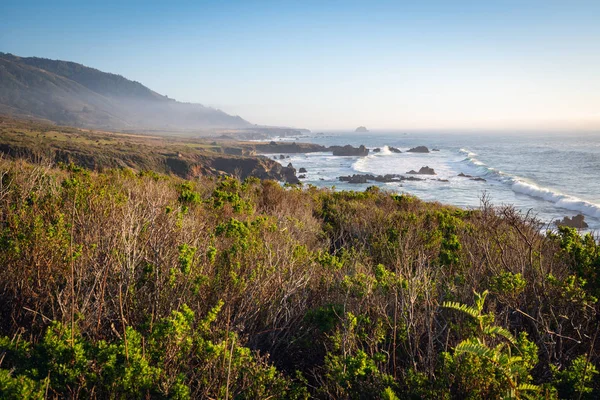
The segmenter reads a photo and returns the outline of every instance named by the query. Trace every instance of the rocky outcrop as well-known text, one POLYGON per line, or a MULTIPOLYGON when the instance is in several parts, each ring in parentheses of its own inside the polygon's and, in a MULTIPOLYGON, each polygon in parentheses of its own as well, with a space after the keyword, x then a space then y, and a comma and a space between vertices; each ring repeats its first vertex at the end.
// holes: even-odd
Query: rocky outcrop
POLYGON ((331 150, 334 156, 368 156, 369 150, 363 144, 357 148, 350 145, 344 146, 332 146, 328 148, 331 150))
POLYGON ((471 175, 465 174, 461 172, 456 176, 461 177, 468 178, 471 180, 475 181, 479 181, 486 182, 486 179, 479 177, 475 177, 471 175))
POLYGON ((360 126, 355 129, 355 132, 366 133, 364 132, 369 132, 369 130, 364 126, 360 126))
POLYGON ((299 170, 299 173, 307 173, 307 170, 303 167, 302 166, 299 170))
POLYGON ((363 184, 368 182, 368 178, 367 175, 363 175, 355 174, 351 176, 342 176, 338 178, 340 181, 355 184, 363 184))
POLYGON ((389 152, 396 153, 401 153, 401 152, 398 148, 390 146, 387 148, 391 151, 389 152))
POLYGON ((580 229, 584 229, 589 227, 589 225, 585 222, 584 215, 580 214, 579 214, 570 218, 566 216, 565 216, 561 222, 561 220, 557 220, 553 223, 558 226, 563 226, 575 228, 580 229))
POLYGON ((374 153, 378 153, 382 150, 380 148, 376 148, 374 149, 373 150, 374 153))
POLYGON ((292 184, 296 184, 300 182, 298 177, 296 175, 296 170, 290 162, 287 167, 283 167, 282 170, 283 179, 282 180, 286 182, 292 184))
POLYGON ((416 153, 429 153, 429 149, 425 146, 418 146, 408 150, 407 152, 416 153))
POLYGON ((427 166, 423 166, 425 167, 421 167, 418 172, 413 170, 412 170, 406 173, 408 174, 413 174, 432 175, 436 175, 434 169, 427 166))

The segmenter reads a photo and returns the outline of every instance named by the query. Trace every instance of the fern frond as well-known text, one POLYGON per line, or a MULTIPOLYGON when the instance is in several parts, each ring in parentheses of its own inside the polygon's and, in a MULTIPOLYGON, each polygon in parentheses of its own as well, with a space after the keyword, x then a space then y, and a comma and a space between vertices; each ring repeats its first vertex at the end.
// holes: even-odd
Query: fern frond
POLYGON ((453 309, 459 311, 460 311, 469 315, 476 319, 479 318, 480 314, 478 310, 476 308, 468 306, 467 305, 456 302, 444 302, 441 307, 453 309))
POLYGON ((496 355, 495 351, 489 348, 480 342, 470 341, 467 340, 460 343, 455 347, 455 352, 462 353, 466 353, 474 355, 483 358, 494 360, 496 355))
POLYGON ((475 302, 479 315, 483 311, 484 303, 486 298, 488 294, 488 290, 485 290, 482 294, 479 293, 475 291, 474 292, 475 298, 475 302))
POLYGON ((519 383, 518 390, 521 391, 537 391, 540 389, 539 386, 533 384, 527 383, 521 383, 520 385, 519 383))
POLYGON ((516 344, 516 340, 512 334, 506 329, 500 326, 485 326, 483 329, 483 333, 484 333, 488 335, 494 336, 498 335, 503 337, 508 340, 511 344, 515 345, 516 344))

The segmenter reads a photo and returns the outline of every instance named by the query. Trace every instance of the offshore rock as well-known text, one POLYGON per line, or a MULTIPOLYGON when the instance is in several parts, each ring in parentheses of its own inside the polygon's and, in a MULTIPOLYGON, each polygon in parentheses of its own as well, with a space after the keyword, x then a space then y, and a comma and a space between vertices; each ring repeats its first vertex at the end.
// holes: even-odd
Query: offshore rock
POLYGON ((406 173, 408 174, 415 174, 432 175, 436 175, 434 169, 427 166, 424 166, 423 168, 422 166, 418 172, 413 170, 412 170, 406 173))
POLYGON ((419 146, 412 148, 408 150, 408 152, 417 153, 429 153, 429 149, 425 146, 419 146))
POLYGON ((357 148, 350 145, 342 146, 332 146, 328 148, 332 151, 334 156, 368 156, 369 150, 363 144, 357 148))

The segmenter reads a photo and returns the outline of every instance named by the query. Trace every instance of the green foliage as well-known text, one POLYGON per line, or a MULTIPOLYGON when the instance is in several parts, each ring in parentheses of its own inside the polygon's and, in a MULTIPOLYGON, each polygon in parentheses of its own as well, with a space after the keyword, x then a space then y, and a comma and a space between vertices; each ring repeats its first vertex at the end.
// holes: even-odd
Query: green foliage
POLYGON ((197 249, 186 244, 179 245, 179 257, 178 259, 181 272, 185 275, 189 275, 191 271, 194 261, 195 254, 197 249))
POLYGON ((11 371, 0 369, 0 395, 3 399, 10 400, 24 400, 45 399, 45 389, 48 383, 48 379, 37 381, 24 375, 19 375, 15 376, 11 371))
POLYGON ((527 283, 520 273, 514 274, 510 272, 502 272, 502 273, 491 278, 490 289, 491 290, 496 293, 513 297, 517 296, 525 290, 527 283))
POLYGON ((567 368, 560 370, 554 365, 551 366, 560 398, 569 399, 591 399, 596 397, 593 394, 593 387, 591 386, 599 372, 595 365, 589 362, 586 354, 576 357, 567 368))
POLYGON ((592 290, 591 293, 597 297, 600 296, 600 246, 596 241, 592 235, 588 233, 584 236, 580 236, 575 228, 560 226, 558 229, 558 238, 562 252, 557 256, 569 260, 580 278, 584 279, 586 283, 585 287, 592 290))
POLYGON ((343 315, 343 307, 337 303, 316 308, 307 312, 305 316, 305 321, 315 325, 322 333, 329 333, 340 323, 343 315))
POLYGON ((194 190, 193 185, 189 182, 180 185, 180 189, 179 202, 186 205, 201 204, 202 200, 199 193, 194 190))
POLYGON ((483 314, 484 303, 488 293, 486 290, 481 294, 475 292, 475 303, 473 307, 453 302, 444 302, 444 307, 459 311, 475 319, 479 328, 479 333, 475 336, 464 340, 455 347, 454 354, 444 353, 444 374, 448 376, 449 383, 458 396, 474 397, 516 399, 525 397, 531 392, 535 393, 539 391, 539 387, 531 383, 530 371, 537 363, 537 346, 529 340, 524 332, 516 339, 508 330, 493 324, 493 314, 483 314), (486 376, 494 376, 493 380, 482 381, 486 376), (491 345, 492 341, 498 344, 491 345))
POLYGON ((79 333, 58 323, 53 323, 48 329, 41 344, 33 347, 25 343, 20 350, 7 338, 0 338, 0 350, 9 356, 6 361, 12 364, 13 372, 0 368, 0 392, 3 398, 43 398, 45 389, 60 397, 77 393, 89 395, 95 393, 116 398, 144 398, 148 396, 166 398, 190 399, 192 390, 200 391, 211 397, 221 397, 228 393, 235 398, 263 398, 271 395, 282 396, 286 393, 298 395, 303 392, 302 388, 295 387, 273 367, 254 355, 250 349, 239 345, 239 338, 234 334, 221 334, 221 339, 212 339, 215 335, 211 327, 222 306, 220 302, 207 316, 196 325, 193 311, 184 304, 179 311, 173 311, 170 316, 157 322, 147 336, 127 326, 122 338, 112 344, 102 340, 94 344, 82 338, 79 333), (198 381, 189 365, 191 359, 208 374, 198 381), (228 366, 227 372, 219 367, 224 360, 228 366), (213 387, 214 379, 221 381, 220 387, 213 387), (229 374, 231 381, 227 382, 222 374, 229 374))
POLYGON ((334 398, 346 398, 359 399, 372 397, 373 393, 378 393, 390 395, 394 393, 391 388, 395 385, 393 377, 381 371, 379 365, 386 359, 385 355, 379 353, 372 355, 367 354, 360 346, 359 321, 366 318, 359 318, 347 312, 341 326, 330 338, 333 348, 326 354, 324 363, 325 373, 325 382, 320 391, 334 398))
POLYGON ((220 182, 218 186, 214 191, 211 198, 212 200, 213 206, 216 210, 220 210, 227 204, 231 205, 234 212, 239 213, 245 213, 252 214, 252 206, 250 202, 244 200, 241 196, 250 187, 255 184, 255 181, 251 179, 248 180, 241 186, 238 180, 230 178, 226 178, 220 182))

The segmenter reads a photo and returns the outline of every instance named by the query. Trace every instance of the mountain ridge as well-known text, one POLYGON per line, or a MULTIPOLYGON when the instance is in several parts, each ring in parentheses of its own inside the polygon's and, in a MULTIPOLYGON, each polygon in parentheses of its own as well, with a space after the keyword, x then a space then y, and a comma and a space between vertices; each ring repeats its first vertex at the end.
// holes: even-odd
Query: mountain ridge
POLYGON ((224 128, 247 128, 253 125, 238 116, 232 116, 220 110, 193 103, 183 103, 157 93, 139 82, 130 80, 120 75, 106 72, 74 62, 33 57, 22 57, 0 52, 0 111, 9 115, 31 117, 51 121, 59 124, 99 129, 164 129, 188 131, 224 128))

